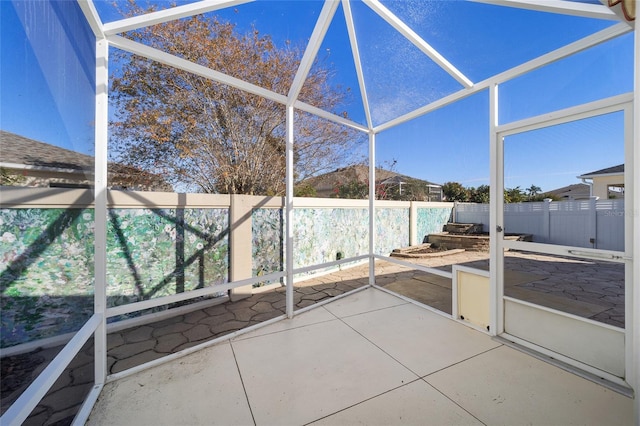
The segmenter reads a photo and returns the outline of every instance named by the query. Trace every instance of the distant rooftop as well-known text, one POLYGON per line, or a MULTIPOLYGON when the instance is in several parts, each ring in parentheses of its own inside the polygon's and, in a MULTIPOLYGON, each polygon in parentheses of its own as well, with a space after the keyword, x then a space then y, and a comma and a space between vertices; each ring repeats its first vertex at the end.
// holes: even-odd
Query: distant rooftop
POLYGON ((578 176, 578 178, 590 178, 595 176, 615 174, 624 174, 624 164, 614 166, 598 170, 578 176))
POLYGON ((31 139, 26 137, 2 130, 0 130, 0 151, 2 154, 1 164, 17 164, 48 168, 75 170, 83 170, 92 171, 94 166, 94 157, 31 139))

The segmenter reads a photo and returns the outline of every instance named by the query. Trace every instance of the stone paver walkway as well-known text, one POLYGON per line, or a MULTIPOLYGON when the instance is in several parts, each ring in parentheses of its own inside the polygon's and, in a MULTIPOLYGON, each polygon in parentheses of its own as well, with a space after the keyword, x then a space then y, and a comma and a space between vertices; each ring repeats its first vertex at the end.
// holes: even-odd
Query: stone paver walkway
MULTIPOLYGON (((623 264, 596 260, 589 260, 514 251, 505 252, 505 295, 619 327, 624 328, 624 279, 625 269, 623 264)), ((451 280, 445 282, 438 276, 384 262, 376 265, 376 283, 408 296, 445 312, 451 313, 451 280), (420 292, 427 295, 422 300, 416 290, 417 285, 423 287, 420 292)), ((417 259, 411 259, 411 263, 451 272, 453 263, 478 269, 489 270, 489 260, 487 252, 464 252, 447 256, 417 259)))

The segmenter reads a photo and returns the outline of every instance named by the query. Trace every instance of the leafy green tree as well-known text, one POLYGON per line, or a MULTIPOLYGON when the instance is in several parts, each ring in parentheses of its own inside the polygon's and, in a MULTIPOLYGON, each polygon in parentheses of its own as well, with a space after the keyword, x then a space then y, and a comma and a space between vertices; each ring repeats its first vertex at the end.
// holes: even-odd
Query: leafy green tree
MULTIPOLYGON (((472 187, 465 188, 460 184, 456 182, 448 182, 443 185, 443 193, 447 201, 455 201, 481 203, 489 203, 490 199, 490 185, 481 185, 476 188, 472 187)), ((525 194, 518 186, 514 188, 505 188, 504 193, 504 203, 513 203, 529 201, 540 201, 544 198, 554 198, 552 197, 547 197, 548 194, 539 195, 540 188, 532 184, 525 194)))
POLYGON ((517 187, 513 188, 506 188, 504 192, 504 199, 505 203, 516 203, 520 202, 529 201, 525 195, 522 191, 518 185, 517 187))
POLYGON ((335 196, 336 198, 353 199, 367 199, 369 194, 369 187, 368 182, 364 182, 356 180, 352 180, 347 182, 343 183, 338 182, 334 190, 335 196))
POLYGON ((538 202, 543 201, 546 199, 550 199, 553 201, 561 201, 561 199, 558 195, 547 193, 543 193, 541 194, 537 194, 536 196, 532 197, 530 201, 534 202, 538 202))
POLYGON ((470 188, 469 193, 470 191, 470 201, 477 203, 489 203, 490 197, 490 187, 487 185, 481 185, 476 188, 470 188))
POLYGON ((453 201, 466 202, 470 201, 470 191, 457 182, 447 182, 442 185, 443 195, 447 201, 453 201))
POLYGON ((532 184, 526 191, 526 194, 529 201, 530 201, 536 198, 537 195, 541 192, 541 188, 537 186, 532 184))
POLYGON ((317 192, 315 188, 311 185, 307 183, 303 183, 296 185, 294 188, 294 196, 297 197, 315 197, 317 196, 317 192))

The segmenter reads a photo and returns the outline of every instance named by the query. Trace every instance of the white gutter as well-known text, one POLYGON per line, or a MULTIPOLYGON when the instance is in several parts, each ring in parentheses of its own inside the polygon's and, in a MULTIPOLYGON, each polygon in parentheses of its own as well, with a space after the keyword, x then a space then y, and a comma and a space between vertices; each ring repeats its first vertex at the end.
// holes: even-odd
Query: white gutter
POLYGON ((94 173, 92 171, 83 169, 66 169, 51 167, 45 167, 41 166, 29 165, 14 163, 8 163, 0 162, 0 167, 8 169, 21 170, 28 170, 46 172, 50 172, 70 174, 83 175, 91 175, 94 173))
POLYGON ((591 198, 593 195, 593 181, 588 182, 586 178, 582 178, 578 176, 578 178, 580 178, 582 182, 583 183, 589 186, 590 196, 591 198))

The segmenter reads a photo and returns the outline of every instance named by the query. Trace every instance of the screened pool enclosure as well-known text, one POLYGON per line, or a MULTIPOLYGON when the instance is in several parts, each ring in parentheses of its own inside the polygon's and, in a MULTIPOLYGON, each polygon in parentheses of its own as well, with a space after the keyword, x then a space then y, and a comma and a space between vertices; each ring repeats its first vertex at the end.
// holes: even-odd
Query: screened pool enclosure
MULTIPOLYGON (((110 2, 106 1, 1 1, 2 83, 0 233, 0 284, 2 292, 2 424, 86 423, 107 385, 317 308, 374 289, 400 298, 487 338, 488 345, 508 344, 631 399, 635 424, 640 424, 640 120, 640 48, 634 0, 523 0, 479 1, 311 0, 307 1, 235 0, 110 2), (480 212, 488 243, 484 254, 459 254, 448 262, 391 257, 393 249, 416 245, 468 212, 480 212), (380 186, 380 165, 394 163, 402 173, 441 184, 457 180, 487 188, 486 202, 462 206, 446 201, 384 199, 391 190, 380 186), (365 157, 368 196, 352 200, 303 197, 296 191, 303 180, 343 166, 358 154, 365 157), (569 184, 594 185, 578 176, 620 164, 623 183, 610 183, 609 200, 592 196, 566 201, 512 202, 509 195, 531 183, 530 196, 569 184), (278 145, 277 156, 264 157, 228 142, 228 174, 208 154, 233 138, 261 142, 255 128, 272 128, 265 144, 278 145), (268 186, 234 186, 223 179, 240 167, 248 167, 248 176, 274 174, 268 186), (330 167, 314 157, 328 146, 337 147, 330 167), (216 135, 210 146, 188 145, 206 133, 216 135), (432 290, 404 290, 418 281, 432 290), (225 122, 230 110, 243 120, 225 122), (89 158, 89 168, 78 165, 79 158, 89 158), (313 145, 324 135, 327 146, 313 145)), ((356 404, 346 403, 301 421, 309 423, 356 404)), ((276 422, 253 407, 253 424, 276 422)))

